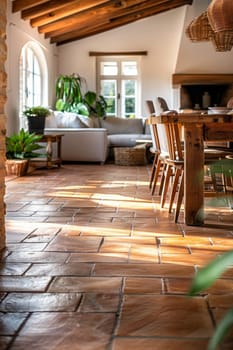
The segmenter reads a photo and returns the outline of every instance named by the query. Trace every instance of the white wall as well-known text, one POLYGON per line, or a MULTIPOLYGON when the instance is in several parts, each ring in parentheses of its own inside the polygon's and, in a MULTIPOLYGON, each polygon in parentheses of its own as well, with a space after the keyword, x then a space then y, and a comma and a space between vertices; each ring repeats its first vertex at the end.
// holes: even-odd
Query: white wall
POLYGON ((27 42, 32 41, 39 44, 44 54, 48 67, 48 95, 46 103, 48 106, 52 106, 54 102, 55 81, 57 74, 57 49, 55 45, 50 45, 48 38, 46 41, 43 35, 39 34, 36 29, 32 29, 27 21, 21 20, 19 13, 15 14, 11 14, 11 1, 8 0, 7 5, 8 5, 7 14, 7 56, 6 69, 8 77, 7 86, 7 102, 6 106, 7 124, 7 133, 11 134, 18 131, 19 125, 19 60, 22 48, 27 42))

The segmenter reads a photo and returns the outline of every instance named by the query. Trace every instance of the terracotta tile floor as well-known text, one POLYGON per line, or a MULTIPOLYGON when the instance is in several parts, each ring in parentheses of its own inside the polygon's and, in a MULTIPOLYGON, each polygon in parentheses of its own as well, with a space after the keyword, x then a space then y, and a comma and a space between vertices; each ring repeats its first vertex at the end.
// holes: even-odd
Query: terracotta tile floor
MULTIPOLYGON (((233 268, 228 270, 214 285, 200 295, 193 298, 187 296, 195 271, 219 254, 233 248, 233 214, 228 203, 222 198, 217 204, 210 198, 206 204, 206 225, 202 227, 188 227, 184 225, 182 212, 178 224, 173 224, 173 214, 168 214, 166 209, 159 209, 159 196, 151 197, 148 187, 150 165, 137 167, 117 166, 113 164, 99 165, 75 165, 65 164, 60 169, 37 170, 25 177, 14 179, 7 178, 5 199, 7 207, 6 226, 7 246, 2 255, 0 287, 0 349, 34 350, 205 350, 215 325, 227 309, 233 305, 233 268)), ((233 350, 233 332, 221 349, 233 350)))

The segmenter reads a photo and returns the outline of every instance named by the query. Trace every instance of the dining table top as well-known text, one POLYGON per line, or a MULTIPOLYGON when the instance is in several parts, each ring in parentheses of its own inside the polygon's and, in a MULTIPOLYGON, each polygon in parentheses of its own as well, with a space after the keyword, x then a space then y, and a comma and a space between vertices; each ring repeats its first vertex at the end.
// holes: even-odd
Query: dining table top
POLYGON ((178 123, 176 122, 183 123, 233 123, 233 112, 224 114, 211 114, 207 112, 200 112, 196 111, 187 113, 183 112, 171 111, 166 111, 168 112, 164 112, 159 115, 150 115, 149 119, 153 125, 153 122, 158 123, 171 123, 169 122, 178 123))

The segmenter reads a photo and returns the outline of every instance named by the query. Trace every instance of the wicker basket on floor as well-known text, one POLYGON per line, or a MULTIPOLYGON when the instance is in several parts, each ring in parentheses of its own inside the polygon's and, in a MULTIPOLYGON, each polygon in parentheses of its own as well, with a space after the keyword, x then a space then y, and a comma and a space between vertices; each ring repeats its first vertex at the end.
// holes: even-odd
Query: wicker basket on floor
POLYGON ((145 165, 146 163, 146 151, 145 147, 115 147, 114 150, 115 164, 118 165, 128 165, 132 166, 133 165, 145 165))
POLYGON ((6 173, 7 176, 11 175, 22 176, 26 175, 28 168, 29 163, 28 160, 19 160, 13 159, 11 160, 7 159, 5 163, 6 173))

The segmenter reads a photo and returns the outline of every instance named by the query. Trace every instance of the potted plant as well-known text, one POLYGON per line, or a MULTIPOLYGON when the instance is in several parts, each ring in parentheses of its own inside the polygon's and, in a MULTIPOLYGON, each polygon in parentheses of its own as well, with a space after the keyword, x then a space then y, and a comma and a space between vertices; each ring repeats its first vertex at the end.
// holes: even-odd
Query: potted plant
POLYGON ((65 75, 61 75, 57 78, 56 85, 56 102, 55 106, 57 111, 75 112, 82 115, 86 116, 90 115, 87 106, 83 102, 81 87, 84 80, 83 78, 76 74, 69 75, 71 76, 65 75))
POLYGON ((57 78, 56 85, 56 98, 57 98, 55 106, 56 110, 62 111, 73 112, 86 116, 93 115, 98 117, 102 117, 106 115, 107 104, 103 96, 101 95, 98 96, 95 92, 91 91, 87 91, 86 93, 82 94, 82 84, 85 83, 85 79, 81 77, 77 74, 73 74, 69 76, 65 75, 61 75, 57 78))
POLYGON ((41 155, 35 151, 44 147, 38 144, 43 135, 37 135, 34 133, 30 133, 22 128, 18 134, 14 134, 6 138, 6 171, 7 175, 13 175, 22 176, 26 174, 28 169, 29 159, 32 158, 38 157, 41 155))
POLYGON ((91 91, 89 91, 85 93, 83 101, 87 106, 90 114, 93 114, 98 117, 103 117, 106 115, 107 103, 103 96, 101 95, 98 96, 95 92, 91 91))
POLYGON ((41 106, 32 106, 34 107, 30 107, 26 108, 23 112, 23 115, 27 117, 28 123, 28 127, 29 133, 42 134, 44 133, 45 121, 45 119, 50 113, 49 109, 45 107, 41 106))

